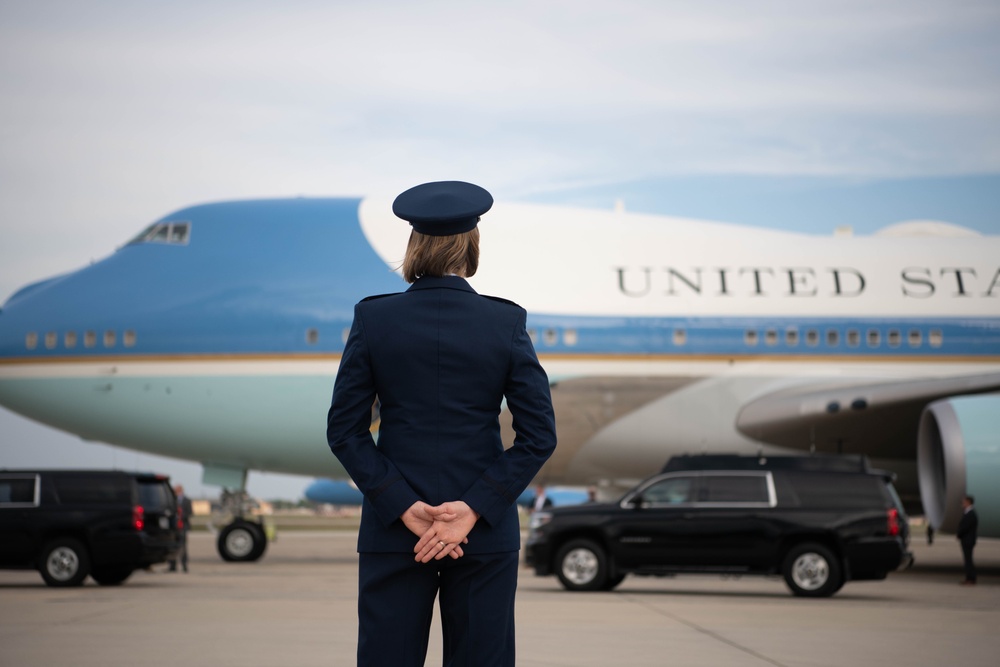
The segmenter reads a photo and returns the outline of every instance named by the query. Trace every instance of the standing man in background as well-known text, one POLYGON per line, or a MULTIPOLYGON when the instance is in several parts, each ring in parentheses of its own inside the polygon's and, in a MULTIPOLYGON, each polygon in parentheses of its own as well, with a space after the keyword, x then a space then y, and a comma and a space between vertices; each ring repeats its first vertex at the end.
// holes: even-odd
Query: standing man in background
MULTIPOLYGON (((188 572, 187 535, 190 525, 190 518, 192 514, 192 504, 190 499, 185 495, 183 486, 179 484, 174 487, 177 504, 177 520, 176 524, 179 532, 181 547, 179 555, 183 571, 188 572)), ((169 560, 169 571, 177 571, 177 560, 169 560)))
POLYGON ((973 550, 977 540, 978 522, 978 517, 974 507, 974 496, 968 495, 963 498, 963 508, 964 512, 959 524, 957 535, 962 548, 965 572, 965 579, 959 583, 968 586, 977 584, 977 572, 973 560, 973 550))
POLYGON ((553 505, 551 499, 547 497, 544 485, 540 484, 536 486, 536 493, 529 507, 532 513, 544 509, 553 505))

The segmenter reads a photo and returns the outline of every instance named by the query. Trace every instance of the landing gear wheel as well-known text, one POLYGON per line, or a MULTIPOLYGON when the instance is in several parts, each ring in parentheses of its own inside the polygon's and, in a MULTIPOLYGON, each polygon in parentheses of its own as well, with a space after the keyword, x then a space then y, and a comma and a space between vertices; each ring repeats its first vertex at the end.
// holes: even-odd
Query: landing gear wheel
POLYGON ((107 567, 96 568, 91 572, 91 576, 99 585, 108 586, 119 585, 129 578, 133 571, 132 566, 111 566, 107 567))
POLYGON ((608 566, 607 557, 603 549, 596 543, 587 539, 577 539, 567 543, 557 553, 555 567, 558 578, 565 588, 572 591, 591 591, 602 590, 608 581, 608 566))
POLYGON ((90 563, 89 556, 84 545, 78 540, 71 538, 57 538, 48 543, 44 548, 39 563, 39 571, 47 585, 57 587, 69 587, 81 585, 90 572, 90 563))
POLYGON ((264 553, 267 543, 267 539, 261 524, 240 520, 236 520, 221 530, 217 542, 217 548, 220 555, 225 561, 234 562, 249 562, 258 560, 264 553))
POLYGON ((787 585, 796 596, 811 597, 827 597, 833 595, 844 584, 839 560, 827 547, 816 543, 806 543, 793 547, 788 553, 781 568, 787 585))

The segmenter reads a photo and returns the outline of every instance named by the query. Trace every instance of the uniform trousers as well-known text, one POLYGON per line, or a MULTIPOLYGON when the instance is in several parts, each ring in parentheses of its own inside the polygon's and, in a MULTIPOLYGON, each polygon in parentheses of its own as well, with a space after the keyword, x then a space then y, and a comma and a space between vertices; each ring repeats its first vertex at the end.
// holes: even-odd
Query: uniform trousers
POLYGON ((515 663, 514 602, 517 581, 518 551, 490 554, 467 554, 458 559, 446 558, 428 563, 416 563, 412 553, 359 553, 359 622, 358 667, 424 667, 435 598, 439 595, 443 636, 443 666, 448 667, 513 667, 515 663))
POLYGON ((973 557, 973 551, 975 544, 963 541, 961 543, 962 548, 965 574, 965 580, 971 582, 977 582, 977 571, 974 564, 973 557))

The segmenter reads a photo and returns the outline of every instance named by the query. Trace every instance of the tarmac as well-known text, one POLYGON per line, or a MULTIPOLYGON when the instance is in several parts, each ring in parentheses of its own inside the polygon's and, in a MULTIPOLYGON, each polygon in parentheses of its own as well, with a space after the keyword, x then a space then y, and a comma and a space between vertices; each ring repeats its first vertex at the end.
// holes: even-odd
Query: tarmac
MULTIPOLYGON (((521 571, 517 601, 517 665, 527 667, 582 666, 830 667, 872 665, 994 667, 1000 663, 1000 540, 981 540, 975 551, 981 579, 976 587, 961 587, 961 551, 954 537, 939 535, 933 545, 914 539, 915 567, 878 582, 851 582, 830 599, 793 598, 780 578, 693 576, 670 578, 629 577, 612 593, 569 593, 553 577, 539 578, 526 568, 521 571)), ((281 532, 259 563, 224 563, 215 553, 213 535, 195 532, 190 538, 190 573, 168 573, 164 565, 135 573, 123 586, 101 587, 90 580, 78 589, 46 588, 37 572, 0 571, 0 666, 74 665, 78 667, 115 665, 245 667, 354 665, 356 630, 356 535, 347 531, 281 532)), ((425 665, 441 665, 440 628, 435 621, 425 665)))

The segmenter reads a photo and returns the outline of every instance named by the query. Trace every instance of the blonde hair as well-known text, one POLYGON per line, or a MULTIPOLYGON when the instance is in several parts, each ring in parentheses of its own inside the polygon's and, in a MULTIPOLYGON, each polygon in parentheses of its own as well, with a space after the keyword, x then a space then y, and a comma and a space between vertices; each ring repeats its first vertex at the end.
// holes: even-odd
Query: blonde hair
POLYGON ((460 234, 442 236, 431 236, 412 230, 402 265, 403 278, 411 284, 424 275, 440 277, 450 274, 457 274, 467 277, 474 276, 478 268, 479 254, 479 241, 480 237, 478 227, 460 234))

